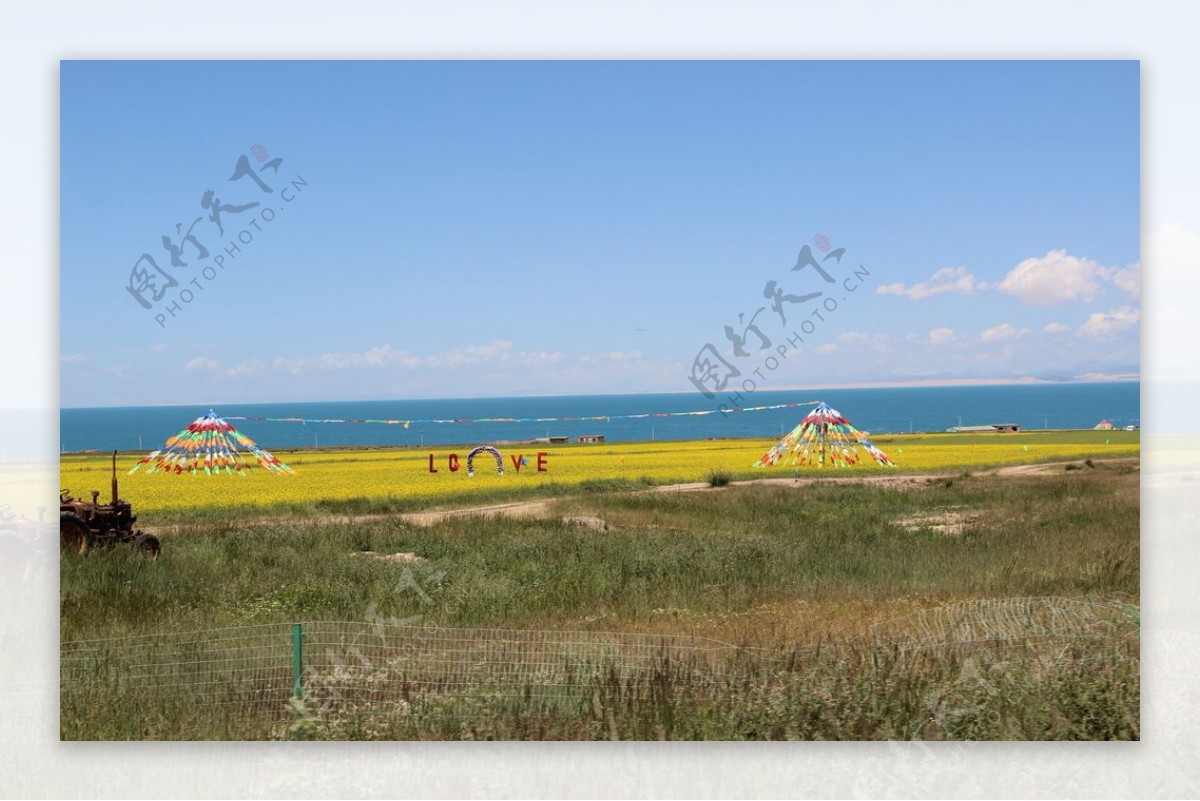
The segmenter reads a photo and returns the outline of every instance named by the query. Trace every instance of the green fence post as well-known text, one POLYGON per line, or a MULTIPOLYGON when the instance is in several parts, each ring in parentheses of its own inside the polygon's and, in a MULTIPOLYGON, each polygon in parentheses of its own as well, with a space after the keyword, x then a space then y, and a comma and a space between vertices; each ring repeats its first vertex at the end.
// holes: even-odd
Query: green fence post
POLYGON ((293 697, 299 700, 302 696, 302 678, 303 660, 302 656, 303 648, 303 639, 302 624, 298 623, 294 623, 292 627, 293 660, 293 697))

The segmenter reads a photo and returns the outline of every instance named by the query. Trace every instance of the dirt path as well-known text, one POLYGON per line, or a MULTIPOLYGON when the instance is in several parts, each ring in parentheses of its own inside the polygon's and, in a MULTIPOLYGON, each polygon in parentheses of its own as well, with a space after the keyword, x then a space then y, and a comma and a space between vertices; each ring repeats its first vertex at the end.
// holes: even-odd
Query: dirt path
MULTIPOLYGON (((298 526, 363 523, 387 520, 397 520, 420 526, 427 526, 458 517, 502 517, 522 519, 546 519, 552 517, 552 507, 562 501, 578 500, 582 495, 551 498, 405 513, 377 513, 361 515, 328 515, 295 519, 283 517, 256 519, 239 523, 239 527, 271 526, 284 522, 298 526)), ((756 479, 733 482, 732 486, 766 485, 773 486, 807 487, 817 484, 859 484, 899 490, 922 489, 959 473, 940 472, 921 474, 891 474, 823 477, 787 478, 783 477, 756 479)), ((973 473, 977 477, 992 476, 1006 478, 1059 476, 1068 464, 1081 464, 1080 459, 1056 462, 1014 465, 973 473)), ((714 492, 726 489, 712 486, 706 482, 692 482, 653 487, 638 492, 647 493, 714 492)), ((1097 459, 1092 462, 1107 465, 1138 464, 1141 457, 1124 457, 1112 459, 1097 459)), ((185 526, 177 524, 144 529, 149 533, 167 535, 179 533, 185 526)), ((593 518, 563 518, 573 522, 582 522, 593 518)), ((189 525, 188 530, 194 530, 197 526, 189 525)))
MULTIPOLYGON (((1029 476, 1043 476, 1061 473, 1069 464, 1082 465, 1082 459, 1058 462, 1014 465, 995 469, 979 475, 996 475, 1006 477, 1029 476)), ((1091 461, 1109 465, 1116 465, 1122 463, 1137 463, 1140 457, 1128 457, 1091 461)))
POLYGON ((501 516, 513 518, 543 518, 548 516, 550 506, 561 499, 525 501, 443 510, 403 513, 396 515, 401 520, 423 526, 434 524, 450 518, 468 516, 481 516, 486 517, 501 516))

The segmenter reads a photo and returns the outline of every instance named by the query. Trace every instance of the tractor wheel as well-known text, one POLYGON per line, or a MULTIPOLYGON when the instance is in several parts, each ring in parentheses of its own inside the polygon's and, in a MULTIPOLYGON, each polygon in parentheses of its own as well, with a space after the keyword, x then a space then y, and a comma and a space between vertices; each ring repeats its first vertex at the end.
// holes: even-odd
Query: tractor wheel
POLYGON ((140 534, 135 537, 133 543, 133 547, 137 550, 144 553, 145 556, 153 561, 157 559, 161 551, 161 545, 159 540, 155 535, 140 534))
POLYGON ((86 523, 78 516, 70 512, 63 512, 60 516, 60 551, 84 554, 89 550, 93 540, 92 534, 86 523))

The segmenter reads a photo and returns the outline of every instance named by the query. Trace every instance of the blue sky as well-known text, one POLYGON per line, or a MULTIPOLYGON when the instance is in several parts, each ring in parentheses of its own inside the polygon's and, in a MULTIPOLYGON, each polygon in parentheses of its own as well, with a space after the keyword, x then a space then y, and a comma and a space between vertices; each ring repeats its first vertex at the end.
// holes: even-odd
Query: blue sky
POLYGON ((87 406, 697 390, 687 379, 707 343, 746 378, 810 319, 813 332, 756 382, 762 388, 982 380, 1074 380, 1136 375, 1139 370, 1139 65, 1134 62, 62 62, 61 72, 61 404, 87 406), (143 252, 177 283, 145 310, 125 287, 143 252), (828 286, 812 268, 793 271, 802 246, 821 258, 820 234, 845 254, 822 263, 836 283, 828 286), (192 230, 208 256, 185 244, 176 267, 160 241, 199 218, 192 230), (770 348, 750 331, 740 358, 723 330, 754 314, 770 348), (822 291, 815 301, 783 304, 786 326, 763 295, 769 280, 794 297, 822 291), (222 213, 223 236, 200 201, 209 189, 230 209, 222 213), (246 176, 228 181, 242 156, 271 193, 246 176), (829 298, 837 311, 810 317, 829 298))

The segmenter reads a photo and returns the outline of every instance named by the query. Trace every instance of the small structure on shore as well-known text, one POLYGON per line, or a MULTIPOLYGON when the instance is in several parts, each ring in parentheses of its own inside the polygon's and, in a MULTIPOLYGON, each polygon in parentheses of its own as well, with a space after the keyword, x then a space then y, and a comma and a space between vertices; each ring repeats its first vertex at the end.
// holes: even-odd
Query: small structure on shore
POLYGON ((893 462, 869 440, 865 434, 857 430, 841 413, 821 401, 795 428, 776 443, 770 450, 754 463, 754 467, 765 467, 774 465, 786 459, 791 465, 824 467, 827 463, 834 466, 848 467, 859 463, 858 447, 865 451, 881 466, 895 466, 893 462))
POLYGON ((569 438, 566 436, 561 436, 557 435, 555 436, 540 437, 529 441, 533 444, 565 444, 569 442, 569 438))
POLYGON ((583 435, 578 438, 578 442, 583 443, 601 443, 605 442, 605 436, 600 434, 591 434, 589 435, 583 435))

